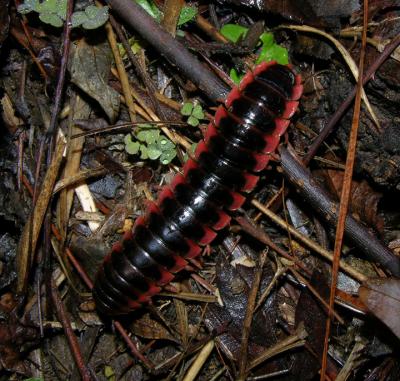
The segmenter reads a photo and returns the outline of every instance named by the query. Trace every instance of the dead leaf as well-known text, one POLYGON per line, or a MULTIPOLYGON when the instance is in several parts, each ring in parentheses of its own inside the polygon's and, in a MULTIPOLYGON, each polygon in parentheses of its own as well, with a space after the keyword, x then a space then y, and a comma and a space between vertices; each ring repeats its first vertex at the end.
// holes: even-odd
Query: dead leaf
POLYGON ((151 318, 149 313, 145 313, 140 319, 135 319, 132 325, 133 332, 137 335, 147 339, 156 340, 167 340, 179 343, 179 340, 173 337, 167 329, 163 325, 156 321, 151 318))
MULTIPOLYGON (((361 181, 352 180, 351 197, 351 207, 352 213, 357 215, 359 219, 363 221, 367 224, 374 227, 378 232, 382 232, 384 223, 382 217, 378 215, 378 204, 382 197, 380 193, 374 191, 365 180, 361 181)), ((323 176, 330 191, 338 198, 340 197, 343 180, 343 171, 331 169, 316 171, 323 176)))
POLYGON ((108 44, 104 43, 95 46, 87 44, 84 40, 81 40, 74 48, 72 52, 71 63, 69 69, 71 76, 71 81, 87 94, 98 102, 108 117, 112 124, 118 115, 120 104, 120 94, 107 85, 108 76, 110 71, 111 63, 111 56, 108 44))
POLYGON ((400 338, 400 280, 392 278, 377 278, 368 280, 359 288, 359 296, 361 300, 367 307, 370 312, 388 326, 397 337, 400 338))

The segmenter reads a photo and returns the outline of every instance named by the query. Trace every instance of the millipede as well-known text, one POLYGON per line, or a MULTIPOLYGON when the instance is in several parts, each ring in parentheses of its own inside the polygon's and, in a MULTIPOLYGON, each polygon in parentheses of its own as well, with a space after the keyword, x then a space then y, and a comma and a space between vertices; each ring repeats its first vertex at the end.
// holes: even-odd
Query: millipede
POLYGON ((189 159, 184 166, 182 174, 177 174, 169 185, 163 188, 156 202, 150 203, 145 214, 137 219, 132 230, 124 234, 122 240, 114 245, 98 271, 93 291, 93 295, 99 312, 109 316, 125 314, 144 305, 167 284, 188 264, 188 259, 194 258, 200 254, 204 245, 210 244, 221 230, 230 223, 230 213, 241 207, 248 193, 254 189, 259 178, 258 173, 265 169, 280 140, 297 108, 303 88, 300 75, 289 65, 282 65, 275 62, 261 63, 245 75, 240 84, 229 93, 224 103, 218 107, 213 121, 209 124, 204 139, 198 144, 194 157, 189 159))

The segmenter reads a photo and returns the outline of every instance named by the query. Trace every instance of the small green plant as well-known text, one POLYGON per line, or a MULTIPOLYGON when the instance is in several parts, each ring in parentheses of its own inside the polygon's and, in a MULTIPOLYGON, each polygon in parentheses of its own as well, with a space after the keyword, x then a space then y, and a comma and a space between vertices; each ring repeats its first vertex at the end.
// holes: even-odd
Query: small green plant
MULTIPOLYGON (((38 0, 25 0, 22 4, 18 6, 18 11, 22 14, 26 14, 31 12, 35 12, 39 14, 39 19, 43 22, 51 25, 55 27, 62 27, 66 18, 67 0, 46 0, 42 1, 38 0)), ((108 13, 109 9, 107 6, 99 8, 93 5, 89 5, 82 11, 73 12, 71 22, 73 27, 77 27, 81 26, 85 29, 94 29, 98 28, 107 22, 109 15, 108 13)))
POLYGON ((140 159, 145 160, 149 159, 152 160, 158 160, 165 165, 170 163, 175 157, 177 153, 175 145, 170 140, 160 133, 160 130, 156 126, 148 124, 142 124, 137 126, 136 131, 132 134, 126 135, 124 140, 126 152, 131 155, 136 155, 140 154, 140 159))
POLYGON ((187 102, 182 106, 181 110, 181 114, 188 117, 187 122, 189 125, 194 126, 194 127, 199 125, 201 119, 204 119, 204 113, 202 107, 198 104, 194 105, 193 103, 187 102))
POLYGON ((114 381, 116 380, 116 376, 114 371, 112 367, 107 365, 104 368, 104 374, 108 381, 114 381))
MULTIPOLYGON (((269 32, 263 32, 259 38, 260 42, 257 48, 258 52, 258 56, 256 61, 256 65, 262 62, 276 61, 281 64, 288 64, 288 54, 287 49, 281 46, 275 42, 273 34, 269 32)), ((235 24, 225 24, 220 31, 230 42, 236 43, 245 37, 248 31, 248 28, 235 24)), ((230 71, 230 78, 238 85, 244 74, 239 74, 233 67, 230 71)))
MULTIPOLYGON (((159 22, 163 19, 163 13, 159 9, 152 0, 136 0, 137 3, 148 13, 159 22)), ((179 27, 193 20, 196 16, 198 12, 197 7, 193 6, 188 6, 183 6, 178 20, 177 25, 179 27)))

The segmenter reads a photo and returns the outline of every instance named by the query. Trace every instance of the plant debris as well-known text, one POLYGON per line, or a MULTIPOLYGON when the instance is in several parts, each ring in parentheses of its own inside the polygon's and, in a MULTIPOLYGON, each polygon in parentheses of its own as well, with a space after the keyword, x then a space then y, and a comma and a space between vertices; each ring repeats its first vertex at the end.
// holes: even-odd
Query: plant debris
POLYGON ((186 380, 305 380, 392 381, 400 379, 400 255, 400 147, 400 47, 400 5, 398 1, 230 0, 188 2, 163 0, 108 0, 106 6, 85 1, 49 0, 0 1, 0 113, 0 223, 0 380, 186 380), (272 61, 293 65, 303 78, 304 94, 278 152, 271 155, 267 171, 262 171, 256 188, 213 245, 203 246, 200 257, 185 259, 185 268, 157 295, 131 314, 111 318, 98 314, 91 291, 98 267, 122 235, 129 233, 146 208, 194 154, 226 93, 259 63, 272 61), (357 114, 359 121, 353 177, 345 177, 346 165, 360 59, 364 55, 363 106, 357 114), (351 196, 339 261, 334 262, 335 234, 344 182, 351 196), (366 14, 368 38, 361 43, 366 14))

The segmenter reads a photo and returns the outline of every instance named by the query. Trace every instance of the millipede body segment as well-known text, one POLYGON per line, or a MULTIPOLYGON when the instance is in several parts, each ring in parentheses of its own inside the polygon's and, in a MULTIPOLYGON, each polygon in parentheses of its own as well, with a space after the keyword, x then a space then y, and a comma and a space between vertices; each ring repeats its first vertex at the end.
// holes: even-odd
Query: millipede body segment
POLYGON ((194 159, 189 159, 183 169, 183 175, 177 174, 171 184, 163 188, 156 203, 150 205, 146 214, 137 220, 132 231, 125 234, 121 242, 114 245, 98 272, 93 292, 98 311, 108 315, 120 315, 141 307, 145 303, 187 265, 187 259, 199 256, 202 246, 212 243, 218 231, 230 223, 229 212, 238 209, 245 200, 245 194, 253 190, 259 178, 257 174, 267 166, 270 156, 278 146, 281 136, 289 125, 289 120, 296 110, 302 92, 301 77, 290 67, 271 62, 260 64, 243 78, 240 85, 231 91, 224 104, 218 108, 213 122, 208 127, 205 139, 198 144, 194 159))

